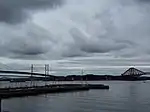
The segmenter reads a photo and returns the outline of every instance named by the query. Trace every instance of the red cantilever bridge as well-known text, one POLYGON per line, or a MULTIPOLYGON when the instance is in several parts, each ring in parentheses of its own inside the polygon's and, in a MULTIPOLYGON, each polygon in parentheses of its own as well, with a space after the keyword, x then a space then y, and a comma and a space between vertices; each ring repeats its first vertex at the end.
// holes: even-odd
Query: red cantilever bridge
POLYGON ((125 76, 130 76, 139 77, 143 75, 150 75, 150 72, 144 72, 133 67, 131 68, 130 68, 122 74, 120 75, 125 76))

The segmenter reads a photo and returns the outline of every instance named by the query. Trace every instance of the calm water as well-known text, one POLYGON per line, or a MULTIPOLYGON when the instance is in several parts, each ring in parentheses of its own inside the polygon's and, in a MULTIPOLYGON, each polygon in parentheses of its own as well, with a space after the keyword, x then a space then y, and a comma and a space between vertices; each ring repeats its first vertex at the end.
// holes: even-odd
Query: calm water
MULTIPOLYGON (((140 82, 122 82, 118 81, 118 82, 114 81, 111 82, 99 82, 99 83, 109 84, 110 86, 110 90, 93 90, 81 92, 64 93, 56 94, 51 94, 38 96, 21 98, 17 98, 5 100, 2 101, 3 110, 5 110, 11 112, 150 112, 150 82, 147 81, 146 83, 140 82)), ((94 82, 94 83, 98 83, 98 82, 94 82)))

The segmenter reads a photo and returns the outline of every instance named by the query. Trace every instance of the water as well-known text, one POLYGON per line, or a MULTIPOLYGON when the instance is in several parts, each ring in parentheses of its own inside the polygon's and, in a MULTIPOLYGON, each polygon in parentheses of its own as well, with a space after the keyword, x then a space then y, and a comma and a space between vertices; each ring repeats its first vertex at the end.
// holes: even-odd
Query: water
POLYGON ((147 81, 146 83, 142 82, 143 81, 139 82, 114 81, 104 82, 100 81, 102 82, 91 82, 94 83, 100 83, 109 84, 110 86, 110 90, 93 90, 81 92, 62 93, 56 94, 52 94, 36 96, 21 98, 17 98, 5 100, 2 101, 3 110, 5 110, 11 112, 150 112, 150 82, 147 81))

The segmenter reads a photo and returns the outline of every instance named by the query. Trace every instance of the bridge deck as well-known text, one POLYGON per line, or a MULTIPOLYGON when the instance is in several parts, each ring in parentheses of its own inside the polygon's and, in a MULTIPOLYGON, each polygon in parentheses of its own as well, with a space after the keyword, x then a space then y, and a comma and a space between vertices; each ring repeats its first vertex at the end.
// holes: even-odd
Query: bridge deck
MULTIPOLYGON (((19 74, 26 75, 30 75, 41 76, 54 77, 56 76, 51 75, 47 75, 40 73, 36 73, 32 72, 34 73, 29 72, 25 72, 17 71, 12 71, 0 70, 0 73, 15 74, 19 74)), ((6 74, 6 76, 7 76, 7 75, 6 74)))

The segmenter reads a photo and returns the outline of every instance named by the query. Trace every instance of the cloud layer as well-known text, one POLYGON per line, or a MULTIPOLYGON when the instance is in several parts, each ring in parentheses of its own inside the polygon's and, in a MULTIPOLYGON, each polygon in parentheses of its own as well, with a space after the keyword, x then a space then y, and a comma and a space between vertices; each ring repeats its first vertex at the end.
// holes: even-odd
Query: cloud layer
POLYGON ((131 59, 140 58, 150 58, 150 50, 149 46, 150 38, 150 14, 149 12, 150 8, 150 4, 149 0, 125 0, 127 1, 119 0, 54 0, 13 0, 13 3, 9 0, 0 0, 0 57, 8 59, 39 60, 68 59, 78 57, 82 59, 88 57, 92 58, 94 61, 96 57, 106 59, 109 57, 116 59, 133 58, 131 59))
POLYGON ((148 1, 136 0, 125 0, 127 1, 115 0, 112 1, 108 0, 104 1, 100 0, 96 0, 90 1, 82 0, 82 2, 78 0, 74 0, 70 1, 68 0, 66 4, 61 8, 50 12, 40 13, 34 16, 34 22, 40 26, 44 27, 53 34, 53 38, 57 41, 56 47, 52 51, 59 55, 68 57, 79 56, 86 56, 106 54, 111 54, 116 57, 134 57, 144 55, 149 55, 150 50, 148 47, 148 42, 150 41, 149 36, 149 32, 150 20, 148 19, 150 15, 148 11, 150 9, 150 5, 148 1))

